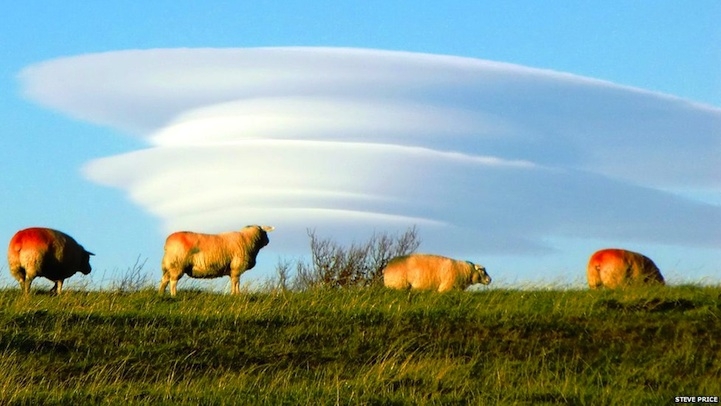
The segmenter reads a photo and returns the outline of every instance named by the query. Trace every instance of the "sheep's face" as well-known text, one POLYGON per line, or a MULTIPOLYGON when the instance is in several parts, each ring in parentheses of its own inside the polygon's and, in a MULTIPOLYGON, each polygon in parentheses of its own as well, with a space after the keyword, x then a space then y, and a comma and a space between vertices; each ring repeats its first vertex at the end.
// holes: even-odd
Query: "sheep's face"
POLYGON ((89 262, 90 256, 93 256, 94 254, 90 252, 84 250, 83 255, 83 260, 81 264, 81 268, 80 270, 84 275, 88 275, 91 271, 91 267, 89 262))
POLYGON ((485 267, 481 266, 482 265, 473 264, 473 269, 471 275, 471 280, 472 284, 483 283, 481 284, 487 285, 491 283, 491 278, 486 271, 485 267))
POLYGON ((261 247, 264 247, 269 244, 269 239, 267 233, 267 232, 261 229, 260 232, 261 236, 260 241, 261 247))
POLYGON ((269 244, 269 239, 267 233, 274 230, 274 227, 270 226, 265 226, 251 225, 246 227, 246 229, 256 229, 259 235, 258 243, 260 248, 264 247, 269 244))

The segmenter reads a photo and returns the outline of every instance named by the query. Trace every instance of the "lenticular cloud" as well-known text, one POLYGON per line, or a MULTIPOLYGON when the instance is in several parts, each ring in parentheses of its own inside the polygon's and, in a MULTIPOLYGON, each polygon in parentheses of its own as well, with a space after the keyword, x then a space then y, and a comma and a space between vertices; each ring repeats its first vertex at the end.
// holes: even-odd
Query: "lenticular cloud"
POLYGON ((26 97, 78 118, 120 129, 147 140, 150 148, 91 161, 83 171, 94 182, 126 190, 130 199, 164 220, 168 230, 222 231, 253 223, 272 224, 287 234, 273 245, 305 244, 305 228, 354 237, 371 230, 400 229, 413 225, 421 227, 424 244, 429 250, 464 253, 535 252, 553 249, 544 243, 549 237, 577 237, 641 241, 709 247, 721 243, 721 208, 672 193, 685 187, 721 194, 721 110, 671 97, 579 76, 469 58, 371 50, 320 48, 262 48, 254 49, 175 49, 113 52, 52 60, 27 67, 20 75, 26 97))

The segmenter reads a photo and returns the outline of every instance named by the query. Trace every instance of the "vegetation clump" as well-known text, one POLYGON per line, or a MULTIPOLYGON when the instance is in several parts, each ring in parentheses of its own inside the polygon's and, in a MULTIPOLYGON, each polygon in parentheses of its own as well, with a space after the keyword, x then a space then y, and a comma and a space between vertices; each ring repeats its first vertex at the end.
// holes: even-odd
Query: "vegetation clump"
POLYGON ((302 260, 280 262, 276 267, 277 279, 276 286, 282 289, 291 290, 302 290, 320 287, 344 288, 377 285, 382 285, 383 269, 389 261, 395 257, 410 254, 418 248, 421 242, 416 227, 411 227, 401 234, 375 233, 364 243, 354 243, 347 247, 332 239, 319 237, 314 230, 307 230, 310 242, 311 260, 307 262, 302 260))

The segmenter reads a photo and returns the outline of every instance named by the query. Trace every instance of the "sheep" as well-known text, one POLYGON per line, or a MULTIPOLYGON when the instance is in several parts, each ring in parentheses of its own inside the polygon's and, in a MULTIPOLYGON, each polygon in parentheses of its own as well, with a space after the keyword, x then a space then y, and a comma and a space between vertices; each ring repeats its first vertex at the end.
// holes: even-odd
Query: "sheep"
POLYGON ((164 293, 169 282, 171 296, 175 296, 177 292, 177 283, 184 273, 193 278, 215 278, 229 275, 231 280, 231 294, 239 294, 240 290, 239 278, 241 274, 255 266, 257 253, 270 242, 266 233, 275 229, 271 226, 248 225, 239 231, 216 234, 203 234, 185 231, 173 233, 167 237, 164 248, 164 254, 161 265, 163 274, 159 289, 160 294, 164 293))
POLYGON ((639 253, 634 252, 622 249, 602 249, 591 255, 587 268, 587 276, 589 287, 594 290, 601 287, 612 288, 616 288, 633 285, 656 284, 664 285, 665 281, 659 269, 651 259, 639 253))
POLYGON ((439 292, 444 292, 454 289, 464 290, 472 284, 480 283, 487 285, 491 283, 491 278, 487 273, 484 267, 468 261, 462 261, 436 255, 424 254, 412 254, 394 258, 388 262, 383 272, 384 284, 387 288, 398 289, 408 289, 435 290, 439 292))
POLYGON ((78 272, 88 275, 92 270, 88 259, 94 254, 87 251, 70 236, 62 232, 47 228, 34 227, 18 231, 11 239, 8 250, 8 260, 10 273, 19 283, 24 294, 28 296, 33 279, 40 276, 55 282, 51 292, 60 295, 64 280, 78 272))

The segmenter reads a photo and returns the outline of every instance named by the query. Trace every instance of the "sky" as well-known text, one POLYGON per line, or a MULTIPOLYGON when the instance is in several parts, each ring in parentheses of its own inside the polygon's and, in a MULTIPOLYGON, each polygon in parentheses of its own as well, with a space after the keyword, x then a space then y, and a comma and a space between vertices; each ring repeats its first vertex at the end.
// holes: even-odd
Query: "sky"
MULTIPOLYGON (((244 283, 269 277, 280 260, 308 256, 307 229, 345 243, 365 240, 374 232, 401 232, 415 224, 422 242, 419 250, 483 263, 497 286, 584 285, 587 258, 599 247, 625 247, 651 256, 671 283, 721 283, 721 56, 720 4, 715 1, 558 2, 506 1, 390 2, 274 2, 104 1, 28 1, 3 6, 0 21, 0 186, 4 192, 0 232, 7 242, 19 228, 45 226, 65 231, 94 253, 90 277, 74 276, 68 283, 112 284, 140 259, 153 283, 159 281, 163 241, 171 231, 223 232, 258 223, 276 226, 255 267, 241 278, 244 283)), ((0 279, 13 284, 3 263, 0 279)))

